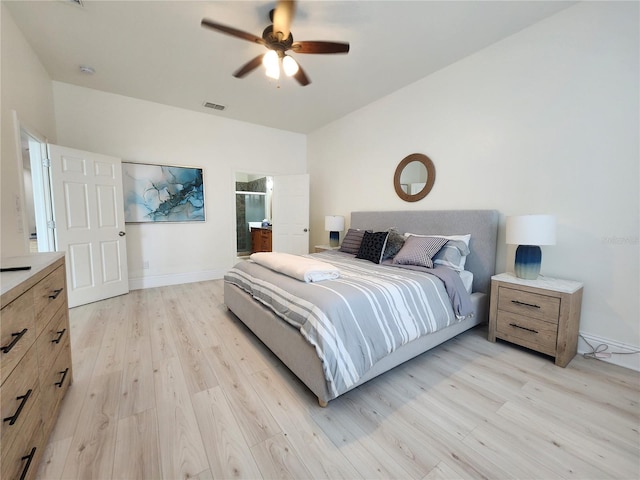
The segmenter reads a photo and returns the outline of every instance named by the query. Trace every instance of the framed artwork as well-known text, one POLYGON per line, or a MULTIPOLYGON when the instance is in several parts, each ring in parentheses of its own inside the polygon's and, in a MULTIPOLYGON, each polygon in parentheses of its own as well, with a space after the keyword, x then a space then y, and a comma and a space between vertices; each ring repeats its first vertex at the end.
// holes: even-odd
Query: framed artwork
POLYGON ((200 222, 205 220, 203 180, 203 170, 199 168, 122 162, 125 223, 194 222, 200 222))

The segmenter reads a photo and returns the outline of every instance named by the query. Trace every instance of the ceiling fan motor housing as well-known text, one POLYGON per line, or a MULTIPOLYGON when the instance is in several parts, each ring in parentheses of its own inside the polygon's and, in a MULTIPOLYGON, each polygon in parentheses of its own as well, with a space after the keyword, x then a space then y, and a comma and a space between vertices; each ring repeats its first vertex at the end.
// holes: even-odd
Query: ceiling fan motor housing
POLYGON ((263 32, 262 37, 266 43, 266 47, 270 49, 279 51, 284 52, 290 49, 293 43, 293 37, 291 33, 290 33, 287 39, 281 40, 281 32, 273 32, 273 25, 270 25, 265 28, 263 32))

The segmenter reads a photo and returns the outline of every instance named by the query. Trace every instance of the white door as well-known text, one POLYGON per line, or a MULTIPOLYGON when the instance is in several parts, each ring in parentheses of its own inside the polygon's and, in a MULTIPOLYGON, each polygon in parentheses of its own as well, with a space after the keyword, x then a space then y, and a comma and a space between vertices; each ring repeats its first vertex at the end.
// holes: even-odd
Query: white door
POLYGON ((49 157, 51 161, 51 174, 57 251, 66 251, 67 282, 69 306, 73 307, 127 293, 129 289, 124 217, 121 159, 49 144, 49 157))
POLYGON ((272 250, 276 251, 301 255, 309 253, 309 174, 301 175, 273 176, 273 187, 272 206, 273 210, 272 227, 272 250))

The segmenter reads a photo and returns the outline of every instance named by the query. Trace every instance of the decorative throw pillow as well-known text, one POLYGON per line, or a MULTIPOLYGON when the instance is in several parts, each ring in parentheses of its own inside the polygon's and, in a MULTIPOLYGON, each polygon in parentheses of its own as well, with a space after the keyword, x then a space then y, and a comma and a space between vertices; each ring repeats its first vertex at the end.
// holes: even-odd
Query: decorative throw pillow
POLYGON ((360 248, 356 256, 356 258, 368 260, 378 264, 382 261, 382 257, 386 244, 389 232, 371 232, 365 231, 360 248))
POLYGON ((351 254, 358 254, 365 230, 353 229, 349 228, 344 238, 339 251, 351 254))
MULTIPOLYGON (((405 233, 405 237, 412 236, 424 237, 426 236, 444 238, 450 241, 454 241, 454 245, 459 249, 459 259, 457 254, 453 249, 447 248, 447 250, 443 249, 436 254, 433 259, 434 264, 439 264, 453 268, 460 271, 463 270, 465 265, 467 256, 470 253, 469 246, 471 234, 457 235, 424 235, 409 233, 405 233)), ((447 243, 444 247, 448 247, 447 243)))
POLYGON ((447 242, 433 258, 433 263, 449 267, 459 271, 463 271, 466 257, 470 252, 469 247, 462 240, 448 240, 447 242))
POLYGON ((429 268, 433 268, 433 263, 432 258, 442 247, 448 240, 444 238, 420 236, 409 236, 406 240, 401 250, 394 258, 393 263, 397 264, 412 265, 421 265, 429 268))
POLYGON ((393 258, 400 250, 404 244, 406 238, 394 229, 389 229, 389 235, 387 239, 387 243, 384 251, 382 259, 384 260, 393 258))

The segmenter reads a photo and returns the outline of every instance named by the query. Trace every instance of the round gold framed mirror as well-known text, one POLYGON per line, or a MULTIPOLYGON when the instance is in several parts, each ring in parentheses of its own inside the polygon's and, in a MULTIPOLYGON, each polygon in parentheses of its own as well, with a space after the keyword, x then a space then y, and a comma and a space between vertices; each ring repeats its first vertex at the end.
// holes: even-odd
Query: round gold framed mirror
POLYGON ((414 153, 407 156, 400 162, 396 169, 394 177, 394 187, 397 194, 402 200, 409 202, 414 202, 426 197, 433 187, 436 175, 434 164, 429 157, 423 154, 414 153))

